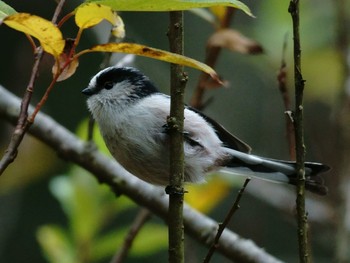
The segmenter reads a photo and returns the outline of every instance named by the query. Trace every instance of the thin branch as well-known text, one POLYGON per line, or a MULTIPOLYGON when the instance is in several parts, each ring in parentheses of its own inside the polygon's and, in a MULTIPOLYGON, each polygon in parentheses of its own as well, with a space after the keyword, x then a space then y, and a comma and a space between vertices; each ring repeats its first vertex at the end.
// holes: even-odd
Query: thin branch
POLYGON ((10 142, 6 150, 4 155, 0 161, 0 174, 1 176, 11 162, 12 163, 17 156, 18 148, 24 136, 25 132, 25 126, 27 122, 29 104, 34 90, 34 86, 35 82, 38 72, 40 63, 44 53, 42 49, 43 48, 39 48, 36 56, 28 86, 22 100, 21 105, 21 109, 20 114, 18 118, 17 124, 11 137, 10 142))
POLYGON ((151 215, 150 211, 144 208, 142 208, 137 215, 134 221, 131 226, 131 227, 126 237, 122 246, 117 253, 113 258, 110 263, 122 263, 123 261, 126 257, 132 246, 134 240, 146 222, 150 219, 151 215))
POLYGON ((298 177, 297 190, 297 197, 296 201, 297 207, 298 238, 299 248, 299 258, 300 262, 310 262, 310 256, 308 240, 308 229, 307 216, 305 206, 305 164, 304 166, 305 158, 304 131, 303 122, 303 100, 305 79, 304 81, 301 70, 301 51, 299 25, 300 16, 299 0, 291 0, 288 11, 291 14, 293 25, 294 61, 294 71, 295 93, 294 127, 295 129, 296 157, 296 172, 298 177))
POLYGON ((242 188, 239 191, 235 201, 229 212, 226 216, 223 222, 219 224, 219 226, 216 237, 215 238, 213 243, 208 251, 208 252, 203 262, 204 263, 209 263, 210 260, 215 251, 218 247, 220 238, 223 232, 226 228, 232 217, 236 211, 240 208, 239 204, 240 200, 243 195, 244 191, 250 180, 250 178, 247 178, 244 183, 242 188))
POLYGON ((278 87, 281 94, 285 109, 286 129, 286 136, 289 148, 289 155, 291 160, 296 160, 295 147, 295 138, 294 131, 293 118, 291 115, 291 102, 287 84, 287 66, 285 58, 287 47, 287 37, 288 35, 286 33, 285 38, 283 44, 283 48, 282 55, 281 64, 277 77, 278 83, 278 87))
MULTIPOLYGON (((169 257, 169 262, 174 263, 179 263, 184 262, 184 237, 183 214, 184 192, 183 181, 184 183, 184 157, 183 138, 184 116, 184 92, 187 80, 183 70, 183 66, 175 64, 171 64, 171 96, 170 115, 167 121, 170 137, 170 175, 169 186, 166 188, 169 195, 169 208, 168 235, 169 245, 168 249, 169 257)), ((168 35, 170 47, 170 51, 176 53, 183 55, 184 51, 184 24, 182 11, 170 12, 170 22, 168 35)))
MULTIPOLYGON (((37 104, 34 110, 30 116, 27 119, 26 125, 24 126, 24 130, 27 130, 29 127, 34 121, 37 114, 48 99, 49 95, 57 81, 58 77, 59 79, 60 73, 58 72, 57 72, 51 82, 49 86, 46 90, 40 101, 37 104)), ((63 70, 59 72, 62 72, 67 65, 68 67, 68 63, 61 69, 63 70)))
MULTIPOLYGON (((4 155, 0 161, 0 177, 8 166, 8 165, 14 161, 17 155, 19 146, 22 141, 25 134, 31 124, 31 123, 27 121, 28 115, 28 109, 32 96, 34 89, 35 81, 38 75, 39 70, 39 66, 43 57, 44 53, 43 49, 40 47, 37 52, 35 58, 30 79, 25 93, 22 100, 21 106, 21 110, 20 114, 18 118, 17 124, 11 137, 10 142, 6 150, 4 155)), ((62 10, 65 0, 60 0, 55 10, 52 20, 53 23, 56 23, 58 17, 62 10)))
MULTIPOLYGON (((166 221, 168 220, 168 197, 163 193, 164 191, 140 180, 125 171, 118 163, 95 150, 91 150, 90 144, 83 141, 49 117, 41 112, 39 112, 34 123, 29 131, 33 135, 56 151, 59 156, 84 168, 92 173, 99 181, 108 185, 112 191, 119 195, 124 194, 141 206, 147 207, 152 212, 166 221)), ((231 261, 242 262, 276 263, 281 261, 270 255, 262 249, 257 247, 252 241, 241 237, 229 230, 225 229, 219 243, 217 250, 231 261)), ((212 244, 217 231, 217 224, 216 222, 186 205, 184 205, 184 225, 187 233, 208 247, 212 244)), ((15 125, 19 114, 20 100, 8 91, 0 86, 0 117, 15 125)))
POLYGON ((29 34, 25 34, 25 35, 29 42, 32 48, 33 52, 33 54, 36 54, 37 50, 36 44, 35 43, 33 39, 29 34))
POLYGON ((72 17, 76 14, 75 13, 74 11, 72 12, 67 14, 58 22, 57 26, 58 28, 62 27, 62 25, 66 22, 72 17))
POLYGON ((65 0, 60 0, 57 5, 51 21, 54 24, 56 24, 59 16, 61 14, 63 7, 65 3, 65 0))
MULTIPOLYGON (((205 73, 201 73, 195 90, 191 99, 190 105, 195 108, 199 109, 200 110, 204 108, 204 107, 207 103, 203 101, 204 96, 206 89, 206 83, 207 83, 209 79, 209 75, 205 73)), ((215 65, 217 61, 219 55, 222 49, 221 47, 213 46, 206 50, 207 51, 206 55, 205 64, 209 65, 210 67, 214 68, 215 65)), ((230 23, 235 11, 235 9, 231 7, 226 7, 226 13, 224 19, 223 19, 219 28, 220 29, 228 28, 230 25, 230 23)))

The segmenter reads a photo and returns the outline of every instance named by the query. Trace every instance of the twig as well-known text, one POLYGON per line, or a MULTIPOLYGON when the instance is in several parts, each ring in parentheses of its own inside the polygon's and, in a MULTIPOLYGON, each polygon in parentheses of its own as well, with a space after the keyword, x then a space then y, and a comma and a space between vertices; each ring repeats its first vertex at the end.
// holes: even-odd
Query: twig
POLYGON ((301 48, 300 43, 299 20, 300 11, 299 4, 299 0, 291 0, 288 11, 291 14, 293 25, 294 60, 294 71, 295 93, 294 127, 295 129, 296 157, 296 172, 298 177, 296 205, 297 205, 298 240, 299 246, 299 258, 300 262, 310 262, 310 256, 308 240, 308 229, 307 216, 305 206, 305 151, 304 138, 303 115, 303 96, 305 80, 303 79, 301 69, 301 48))
POLYGON ((214 241, 209 250, 203 262, 204 263, 209 263, 210 260, 216 249, 218 248, 219 244, 219 240, 223 232, 224 231, 235 212, 240 208, 239 204, 240 200, 243 195, 244 191, 250 180, 250 178, 247 178, 244 183, 242 188, 239 191, 235 201, 229 212, 226 216, 223 222, 219 224, 219 226, 216 237, 215 237, 214 241))
POLYGON ((287 46, 287 37, 288 35, 286 33, 285 38, 283 44, 283 48, 282 55, 281 64, 277 77, 278 83, 278 87, 280 91, 284 105, 285 109, 286 129, 286 135, 288 143, 289 149, 289 155, 291 160, 295 160, 296 159, 295 152, 295 139, 293 121, 291 114, 291 104, 287 83, 287 67, 285 57, 287 46))
POLYGON ((0 162, 0 174, 1 176, 11 162, 12 163, 17 156, 18 148, 24 136, 25 132, 25 126, 27 122, 28 112, 28 108, 32 95, 34 88, 34 84, 37 76, 40 63, 43 56, 43 52, 42 48, 39 48, 35 60, 32 70, 32 73, 25 93, 22 100, 20 114, 18 118, 17 124, 11 137, 10 142, 5 152, 5 153, 0 162))
POLYGON ((122 246, 116 254, 111 261, 111 263, 119 263, 123 262, 132 246, 134 240, 139 232, 146 222, 150 219, 151 215, 150 211, 148 209, 142 208, 137 215, 126 237, 122 246))
MULTIPOLYGON (((209 74, 201 73, 195 90, 191 99, 190 105, 195 108, 199 109, 199 110, 203 109, 205 104, 206 104, 203 100, 206 88, 206 84, 209 78, 209 74)), ((221 47, 213 46, 207 50, 207 52, 205 62, 205 64, 209 65, 210 67, 214 68, 215 65, 217 61, 219 55, 222 49, 221 47)), ((235 11, 235 9, 231 7, 227 7, 226 9, 226 13, 224 19, 223 19, 219 28, 221 29, 228 28, 231 20, 235 11)))
MULTIPOLYGON (((34 121, 37 114, 40 110, 47 100, 54 86, 57 82, 58 77, 59 79, 60 74, 58 73, 56 73, 50 84, 46 90, 40 101, 37 104, 34 110, 30 116, 27 119, 26 125, 24 126, 24 130, 27 130, 29 127, 34 121)), ((63 68, 64 69, 67 65, 68 67, 68 62, 63 68)))
MULTIPOLYGON (((39 67, 44 53, 41 47, 39 47, 37 52, 35 58, 30 79, 25 93, 22 100, 21 107, 21 111, 18 119, 17 124, 11 137, 10 142, 6 150, 4 155, 0 161, 0 177, 8 166, 8 165, 14 161, 17 155, 19 145, 22 141, 25 134, 31 124, 27 121, 28 113, 28 109, 34 89, 35 81, 38 75, 39 67)), ((65 0, 61 0, 58 4, 55 10, 52 20, 53 23, 56 23, 59 15, 62 10, 65 0)))
MULTIPOLYGON (((143 182, 121 168, 119 164, 97 151, 92 151, 90 146, 88 148, 86 143, 78 138, 51 118, 43 113, 39 112, 34 123, 28 132, 49 146, 61 157, 80 166, 93 174, 97 180, 108 185, 114 193, 125 195, 138 204, 145 207, 166 221, 168 220, 168 199, 159 188, 155 187, 143 182)), ((229 230, 225 229, 222 236, 219 241, 218 251, 232 261, 241 262, 275 263, 282 262, 258 247, 250 240, 245 239, 241 237, 229 230)), ((184 205, 184 225, 188 234, 202 243, 207 246, 211 245, 215 236, 217 229, 217 224, 216 222, 186 205, 184 205)), ((16 123, 19 113, 20 99, 16 97, 4 88, 0 86, 0 118, 4 119, 13 124, 16 123)))
POLYGON ((60 0, 57 5, 51 21, 52 23, 56 24, 59 16, 61 14, 63 7, 65 3, 65 0, 60 0))
MULTIPOLYGON (((166 188, 169 195, 169 210, 168 233, 169 246, 168 250, 170 263, 179 263, 184 262, 184 238, 183 215, 184 191, 183 183, 184 179, 184 158, 183 137, 184 115, 184 91, 187 79, 183 71, 183 66, 175 64, 171 64, 171 95, 170 116, 168 117, 167 124, 169 128, 170 142, 170 175, 169 186, 166 188)), ((170 12, 170 22, 168 35, 170 47, 170 51, 179 54, 183 54, 184 50, 183 11, 170 12)))

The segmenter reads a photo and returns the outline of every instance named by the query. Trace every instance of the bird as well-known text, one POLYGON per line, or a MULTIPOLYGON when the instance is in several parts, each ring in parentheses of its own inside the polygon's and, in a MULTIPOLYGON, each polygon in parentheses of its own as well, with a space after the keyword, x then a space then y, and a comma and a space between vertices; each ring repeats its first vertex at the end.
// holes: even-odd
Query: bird
MULTIPOLYGON (((169 185, 170 148, 169 143, 170 137, 167 125, 167 118, 170 113, 170 96, 160 92, 153 82, 139 70, 133 67, 110 66, 100 71, 92 77, 87 87, 81 91, 87 96, 87 106, 98 126, 105 143, 111 154, 125 169, 135 176, 151 184, 165 186, 169 185)), ((189 183, 203 183, 208 173, 219 172, 257 178, 269 181, 293 185, 297 185, 298 181, 295 162, 262 157, 252 154, 250 146, 232 134, 212 118, 189 106, 185 106, 183 135, 184 141, 184 182, 189 183)), ((315 162, 305 162, 305 188, 311 192, 320 195, 327 195, 328 189, 320 175, 330 169, 327 165, 315 162)))

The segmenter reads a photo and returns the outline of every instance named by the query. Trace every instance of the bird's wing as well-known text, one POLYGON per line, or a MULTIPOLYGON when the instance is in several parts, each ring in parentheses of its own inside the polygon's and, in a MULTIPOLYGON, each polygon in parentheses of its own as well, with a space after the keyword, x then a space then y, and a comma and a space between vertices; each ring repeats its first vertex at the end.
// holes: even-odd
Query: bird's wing
POLYGON ((251 147, 247 144, 235 136, 233 135, 217 122, 211 118, 194 108, 190 107, 187 108, 195 112, 205 119, 215 130, 217 135, 222 142, 224 143, 225 147, 226 147, 242 152, 246 153, 250 153, 251 151, 251 147))

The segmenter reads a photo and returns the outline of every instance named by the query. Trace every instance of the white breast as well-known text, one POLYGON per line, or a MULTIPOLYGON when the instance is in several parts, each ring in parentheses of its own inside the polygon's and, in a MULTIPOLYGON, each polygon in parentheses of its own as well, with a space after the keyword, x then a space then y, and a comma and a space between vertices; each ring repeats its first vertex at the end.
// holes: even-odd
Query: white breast
MULTIPOLYGON (((146 181, 156 184, 164 185, 168 185, 169 163, 169 138, 165 131, 164 127, 168 114, 169 116, 170 102, 169 97, 161 94, 155 94, 142 99, 131 105, 120 110, 114 109, 112 104, 108 106, 106 104, 102 107, 95 105, 99 103, 90 102, 89 107, 99 125, 102 134, 110 151, 117 161, 121 163, 125 168, 135 175, 146 181)), ((204 147, 198 147, 185 143, 185 180, 192 182, 199 182, 204 180, 204 173, 216 168, 217 159, 222 158, 225 154, 221 142, 210 125, 198 114, 190 110, 185 110, 184 130, 188 135, 204 147)))

